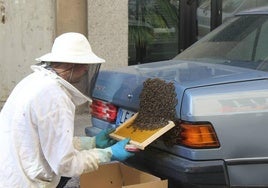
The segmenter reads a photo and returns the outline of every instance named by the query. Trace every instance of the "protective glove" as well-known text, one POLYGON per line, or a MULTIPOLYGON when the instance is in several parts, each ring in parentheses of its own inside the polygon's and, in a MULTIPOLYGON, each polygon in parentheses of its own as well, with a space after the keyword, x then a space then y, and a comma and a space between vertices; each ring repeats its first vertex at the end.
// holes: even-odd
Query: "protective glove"
POLYGON ((112 146, 110 147, 112 152, 112 156, 111 160, 114 160, 123 161, 132 156, 134 156, 134 153, 130 152, 128 152, 125 148, 130 139, 128 138, 125 139, 118 142, 112 146))
POLYGON ((99 148, 106 148, 110 146, 111 146, 116 143, 116 140, 113 139, 109 137, 109 134, 113 132, 114 130, 115 132, 115 128, 113 128, 109 129, 103 130, 95 136, 96 142, 96 147, 99 148))

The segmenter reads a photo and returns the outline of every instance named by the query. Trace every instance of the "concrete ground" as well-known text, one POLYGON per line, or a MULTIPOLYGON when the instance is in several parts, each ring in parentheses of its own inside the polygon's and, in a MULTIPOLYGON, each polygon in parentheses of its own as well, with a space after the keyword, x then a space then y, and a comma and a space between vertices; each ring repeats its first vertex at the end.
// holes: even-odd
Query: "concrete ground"
MULTIPOLYGON (((75 120, 75 124, 74 135, 77 136, 85 136, 85 128, 89 126, 91 126, 91 117, 89 113, 87 112, 80 114, 76 114, 75 120)), ((72 177, 65 186, 64 188, 79 188, 80 186, 79 181, 79 177, 72 177)))
POLYGON ((77 136, 85 136, 85 128, 89 126, 91 126, 91 115, 87 112, 86 112, 82 114, 76 114, 75 120, 74 125, 75 123, 74 131, 74 135, 77 136))

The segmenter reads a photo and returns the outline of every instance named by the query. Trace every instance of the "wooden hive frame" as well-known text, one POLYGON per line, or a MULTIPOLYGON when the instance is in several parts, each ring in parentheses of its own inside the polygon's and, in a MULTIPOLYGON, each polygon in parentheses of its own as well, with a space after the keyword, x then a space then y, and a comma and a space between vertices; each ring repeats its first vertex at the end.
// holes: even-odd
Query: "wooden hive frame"
POLYGON ((138 114, 138 113, 135 114, 129 119, 118 127, 116 129, 113 133, 110 134, 110 137, 116 140, 121 140, 126 138, 130 138, 130 140, 129 144, 133 145, 139 149, 144 150, 146 146, 147 146, 162 135, 168 131, 175 126, 174 122, 172 121, 167 121, 170 122, 166 125, 162 127, 152 130, 143 130, 135 128, 131 126, 133 123, 138 114))

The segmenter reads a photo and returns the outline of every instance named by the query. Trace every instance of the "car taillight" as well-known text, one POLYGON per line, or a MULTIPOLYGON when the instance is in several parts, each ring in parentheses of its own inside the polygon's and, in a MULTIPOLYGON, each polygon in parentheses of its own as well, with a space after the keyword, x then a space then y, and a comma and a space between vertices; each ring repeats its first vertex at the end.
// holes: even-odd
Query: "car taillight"
POLYGON ((181 144, 187 147, 196 148, 215 148, 220 146, 220 144, 218 140, 215 132, 211 124, 207 123, 198 124, 182 123, 180 124, 181 130, 180 134, 181 140, 181 144))
POLYGON ((93 100, 91 106, 90 104, 91 110, 91 115, 94 117, 110 122, 115 122, 117 115, 117 107, 114 105, 110 103, 104 101, 98 100, 93 100))

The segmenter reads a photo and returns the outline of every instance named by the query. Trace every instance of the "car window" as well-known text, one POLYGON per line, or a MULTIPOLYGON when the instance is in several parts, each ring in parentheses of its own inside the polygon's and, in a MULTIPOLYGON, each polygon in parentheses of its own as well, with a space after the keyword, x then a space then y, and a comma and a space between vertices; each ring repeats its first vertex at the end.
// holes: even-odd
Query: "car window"
POLYGON ((187 60, 210 63, 219 63, 228 65, 241 67, 255 69, 260 69, 259 65, 263 61, 267 59, 268 55, 268 16, 262 15, 250 15, 246 16, 242 16, 233 18, 227 21, 221 26, 215 30, 186 50, 174 58, 179 59, 187 60))

